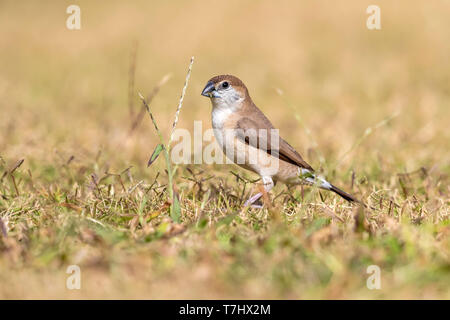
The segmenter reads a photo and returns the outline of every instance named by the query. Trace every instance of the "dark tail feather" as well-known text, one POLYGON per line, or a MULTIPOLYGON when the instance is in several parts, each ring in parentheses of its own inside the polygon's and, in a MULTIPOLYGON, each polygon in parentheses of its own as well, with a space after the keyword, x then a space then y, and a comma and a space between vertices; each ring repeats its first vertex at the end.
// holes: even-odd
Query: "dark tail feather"
POLYGON ((333 185, 331 185, 331 189, 330 190, 334 192, 346 200, 350 202, 355 202, 363 204, 362 203, 362 202, 357 199, 353 196, 347 193, 333 185))

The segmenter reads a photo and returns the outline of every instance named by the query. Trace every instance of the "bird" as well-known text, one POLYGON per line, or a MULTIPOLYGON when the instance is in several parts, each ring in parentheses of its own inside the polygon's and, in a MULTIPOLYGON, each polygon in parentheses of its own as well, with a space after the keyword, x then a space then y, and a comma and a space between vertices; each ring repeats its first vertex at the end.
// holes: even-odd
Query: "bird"
MULTIPOLYGON (((269 192, 275 185, 279 181, 288 185, 314 185, 322 189, 331 191, 348 201, 354 203, 361 203, 357 198, 335 186, 318 174, 314 170, 290 144, 278 135, 278 131, 260 109, 254 103, 245 84, 238 77, 231 75, 217 75, 208 80, 200 95, 210 98, 212 105, 212 126, 216 140, 222 150, 229 159, 240 166, 257 174, 261 177, 265 193, 269 192)), ((244 202, 244 206, 263 207, 256 202, 263 196, 264 192, 259 192, 244 202)))

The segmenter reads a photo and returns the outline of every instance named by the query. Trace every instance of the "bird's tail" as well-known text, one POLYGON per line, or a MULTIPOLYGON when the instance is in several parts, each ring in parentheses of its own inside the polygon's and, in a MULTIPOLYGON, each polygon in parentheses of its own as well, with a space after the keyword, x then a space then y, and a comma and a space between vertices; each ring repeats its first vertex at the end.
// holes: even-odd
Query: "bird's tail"
POLYGON ((314 173, 307 169, 301 168, 299 171, 299 175, 302 181, 312 185, 316 185, 323 189, 332 191, 334 192, 349 202, 353 202, 361 204, 365 207, 367 206, 364 203, 348 193, 331 184, 322 177, 314 173))
POLYGON ((350 202, 362 203, 362 202, 350 194, 340 189, 333 185, 332 184, 330 190, 334 192, 340 196, 344 199, 350 202))

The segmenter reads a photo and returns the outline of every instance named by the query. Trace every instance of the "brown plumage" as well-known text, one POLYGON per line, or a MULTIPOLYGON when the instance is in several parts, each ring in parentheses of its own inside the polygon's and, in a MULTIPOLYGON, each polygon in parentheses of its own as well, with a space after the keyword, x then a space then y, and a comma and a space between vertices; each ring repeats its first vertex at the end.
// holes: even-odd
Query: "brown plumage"
POLYGON ((248 96, 248 90, 243 82, 238 78, 232 75, 218 75, 213 77, 207 82, 219 83, 225 80, 229 82, 232 86, 236 87, 240 87, 244 89, 247 93, 248 96))
MULTIPOLYGON (((279 150, 272 150, 270 146, 272 145, 271 136, 267 134, 267 137, 256 135, 252 140, 250 135, 245 141, 258 149, 261 145, 271 155, 277 152, 280 159, 284 161, 312 171, 314 170, 296 151, 293 147, 280 137, 278 142, 279 150), (252 142, 256 140, 256 143, 252 142)), ((257 129, 255 130, 263 129, 268 130, 275 129, 268 119, 265 116, 253 103, 249 108, 254 110, 250 112, 253 113, 254 117, 259 118, 260 121, 256 121, 246 116, 237 121, 237 128, 241 129, 247 132, 251 129, 257 129)))
MULTIPOLYGON (((263 161, 259 160, 255 163, 251 163, 246 156, 245 163, 237 163, 241 166, 257 173, 262 177, 267 192, 271 189, 276 181, 280 181, 290 184, 317 184, 322 188, 332 191, 349 201, 359 202, 356 198, 329 183, 324 179, 314 173, 314 169, 308 164, 292 146, 279 136, 274 137, 278 140, 274 145, 270 135, 260 135, 261 130, 268 132, 275 128, 267 117, 256 106, 250 96, 247 88, 241 80, 231 75, 219 75, 210 79, 201 94, 210 97, 213 105, 212 118, 213 126, 217 141, 227 156, 233 149, 233 156, 232 160, 236 163, 237 154, 256 152, 260 157, 272 160, 277 157, 278 167, 276 172, 268 171, 263 161), (233 140, 224 140, 224 132, 228 130, 233 130, 233 140)), ((251 205, 258 198, 259 194, 248 200, 251 205)))

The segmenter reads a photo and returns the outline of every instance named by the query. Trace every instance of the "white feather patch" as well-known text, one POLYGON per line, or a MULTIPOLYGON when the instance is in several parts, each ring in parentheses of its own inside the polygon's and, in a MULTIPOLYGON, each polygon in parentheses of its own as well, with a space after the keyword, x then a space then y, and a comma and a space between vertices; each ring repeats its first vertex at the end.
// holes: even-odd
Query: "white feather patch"
POLYGON ((298 171, 299 178, 304 180, 312 184, 315 184, 324 189, 329 190, 332 188, 331 184, 322 177, 315 174, 309 170, 304 168, 299 168, 298 171))
POLYGON ((212 111, 212 125, 214 129, 222 129, 225 121, 226 121, 229 115, 233 113, 233 110, 229 108, 226 108, 214 107, 212 111))

